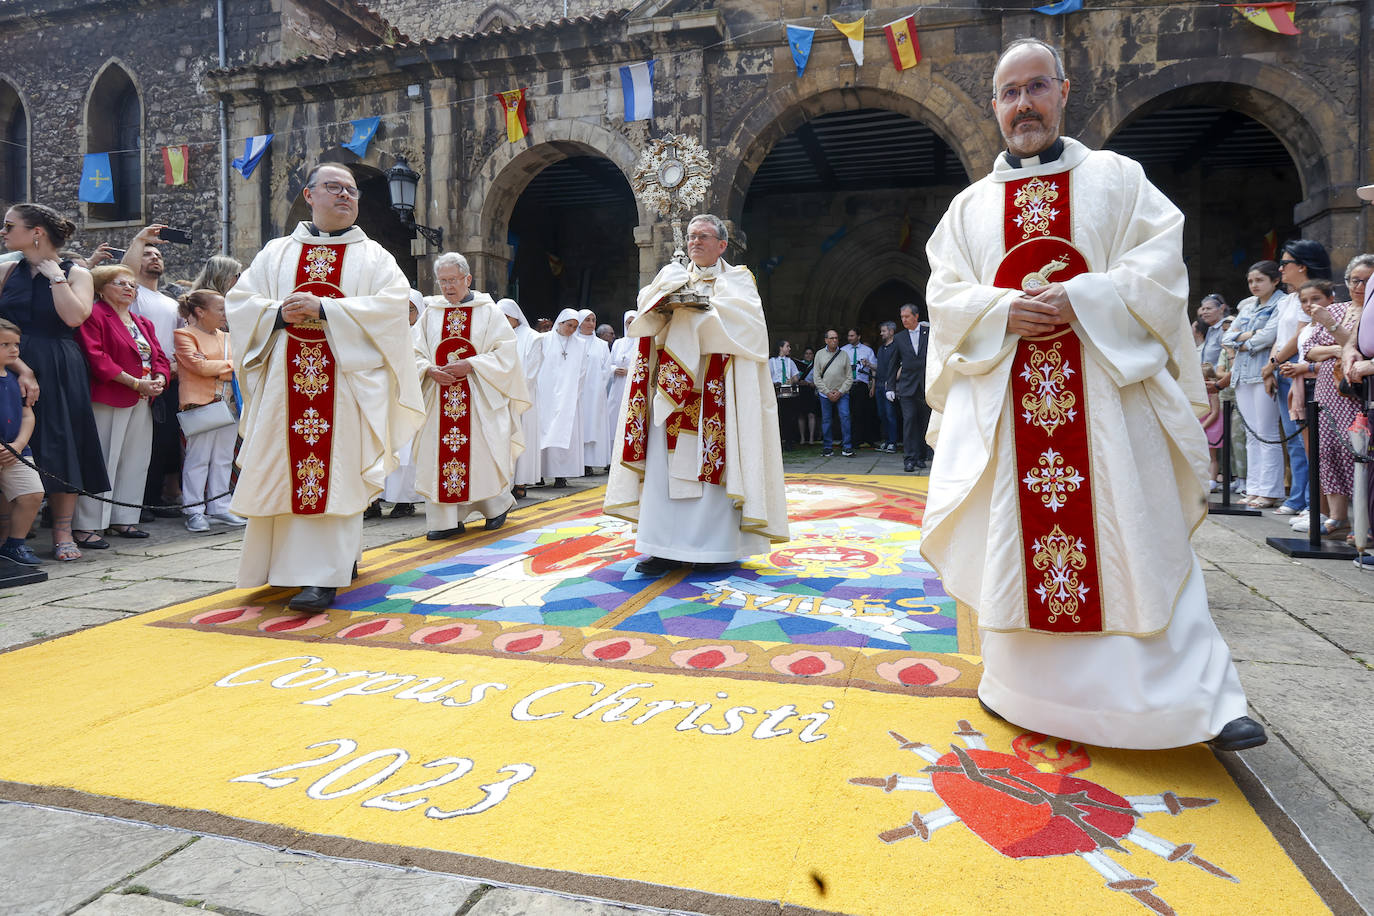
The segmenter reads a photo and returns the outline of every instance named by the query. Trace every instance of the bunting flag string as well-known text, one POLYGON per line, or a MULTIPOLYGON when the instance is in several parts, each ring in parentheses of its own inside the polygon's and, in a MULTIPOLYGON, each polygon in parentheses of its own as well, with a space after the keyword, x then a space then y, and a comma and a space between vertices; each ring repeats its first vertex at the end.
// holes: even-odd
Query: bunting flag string
POLYGON ((341 144, 342 147, 354 153, 361 158, 365 158, 370 143, 377 131, 380 124, 380 117, 352 120, 353 136, 348 142, 341 144))
POLYGON ((108 153, 85 154, 83 162, 83 168, 78 196, 79 201, 93 203, 114 203, 114 194, 112 172, 108 153))
POLYGON ((1272 32, 1289 36, 1301 34, 1294 21, 1296 2, 1275 2, 1246 5, 1236 4, 1221 4, 1238 10, 1249 21, 1255 25, 1272 32))
POLYGON ((265 153, 275 134, 269 134, 253 136, 245 140, 243 155, 233 160, 231 166, 240 171, 244 178, 250 177, 265 153))
POLYGON ((915 22, 913 16, 906 16, 882 26, 886 36, 894 67, 898 72, 915 67, 920 61, 921 55, 915 22))
POLYGON ((508 142, 514 143, 524 138, 528 133, 526 91, 525 87, 519 89, 503 91, 495 94, 500 101, 505 114, 508 142))
POLYGON ((858 20, 848 23, 842 23, 832 18, 830 23, 846 37, 853 57, 857 65, 862 66, 864 61, 864 50, 863 46, 865 23, 865 16, 861 16, 858 20))
POLYGON ((189 146, 185 145, 166 146, 161 149, 164 168, 164 185, 169 186, 182 186, 187 184, 189 180, 189 146))
POLYGON ((653 120, 653 79, 656 60, 650 60, 619 67, 624 103, 624 121, 628 123, 639 120, 653 120))
POLYGON ((808 63, 816 29, 807 27, 788 24, 786 28, 787 39, 796 68, 798 78, 802 77, 808 63))

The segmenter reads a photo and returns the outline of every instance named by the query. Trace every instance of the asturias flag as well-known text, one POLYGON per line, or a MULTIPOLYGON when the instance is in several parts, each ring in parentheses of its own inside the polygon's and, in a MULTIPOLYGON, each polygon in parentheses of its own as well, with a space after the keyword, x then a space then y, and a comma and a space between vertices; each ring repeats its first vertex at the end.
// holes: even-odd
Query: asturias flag
POLYGON ((528 124, 526 110, 526 88, 504 91, 495 94, 500 100, 505 113, 508 138, 509 142, 514 143, 524 138, 528 132, 528 124))
POLYGON ((112 172, 108 153, 85 154, 83 161, 83 168, 78 197, 80 201, 92 203, 114 203, 112 172))
POLYGON ((353 130, 352 138, 348 142, 341 144, 343 148, 351 151, 360 157, 365 157, 368 147, 378 128, 380 121, 380 117, 373 117, 354 120, 351 123, 353 130))
POLYGON ((1224 4, 1237 9, 1253 24, 1270 31, 1286 35, 1297 35, 1301 33, 1294 23, 1296 2, 1279 2, 1248 5, 1224 4))
POLYGON ((915 22, 911 15, 884 25, 884 29, 895 69, 899 71, 915 67, 920 61, 921 55, 915 22))
POLYGON ((789 47, 797 70, 797 76, 800 77, 804 74, 810 55, 816 29, 801 26, 789 25, 786 28, 789 47))
POLYGON ((245 178, 249 178, 269 146, 274 134, 252 136, 245 140, 244 151, 243 155, 234 159, 231 163, 232 167, 239 170, 245 178))
POLYGON ((184 145, 163 147, 161 152, 164 166, 164 183, 168 186, 179 186, 186 185, 189 180, 189 145, 184 145))
POLYGON ((655 61, 651 59, 647 61, 619 67, 624 103, 624 121, 628 123, 633 121, 653 119, 653 80, 655 61))
POLYGON ((831 18, 831 23, 848 39, 848 43, 856 64, 862 66, 864 59, 863 41, 864 37, 865 20, 862 15, 859 20, 845 24, 831 18))

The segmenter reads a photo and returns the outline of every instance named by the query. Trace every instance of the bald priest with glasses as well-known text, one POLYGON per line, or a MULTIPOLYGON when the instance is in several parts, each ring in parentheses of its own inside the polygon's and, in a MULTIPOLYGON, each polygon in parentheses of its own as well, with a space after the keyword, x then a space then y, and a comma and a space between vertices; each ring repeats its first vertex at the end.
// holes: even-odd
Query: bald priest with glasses
POLYGON ((313 217, 287 236, 269 241, 225 298, 244 405, 239 428, 244 441, 238 459, 241 472, 231 509, 247 519, 237 584, 241 587, 274 586, 302 588, 289 602, 293 609, 317 612, 333 605, 337 588, 347 586, 362 549, 362 511, 381 493, 386 475, 397 466, 396 452, 413 437, 426 418, 409 326, 409 282, 390 254, 355 225, 360 192, 351 171, 342 165, 319 165, 308 174, 303 194, 313 217))

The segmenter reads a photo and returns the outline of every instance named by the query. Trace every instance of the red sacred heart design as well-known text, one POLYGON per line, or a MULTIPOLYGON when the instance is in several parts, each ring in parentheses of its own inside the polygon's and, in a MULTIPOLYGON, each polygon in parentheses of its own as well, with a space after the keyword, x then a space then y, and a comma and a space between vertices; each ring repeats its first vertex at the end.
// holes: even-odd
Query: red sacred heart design
POLYGON ((930 768, 932 787, 950 810, 984 841, 1007 857, 1020 858, 1055 856, 1094 851, 1126 835, 1133 827, 1137 815, 1124 798, 1093 782, 1084 779, 1040 771, 1014 756, 989 750, 969 748, 945 754, 930 768))

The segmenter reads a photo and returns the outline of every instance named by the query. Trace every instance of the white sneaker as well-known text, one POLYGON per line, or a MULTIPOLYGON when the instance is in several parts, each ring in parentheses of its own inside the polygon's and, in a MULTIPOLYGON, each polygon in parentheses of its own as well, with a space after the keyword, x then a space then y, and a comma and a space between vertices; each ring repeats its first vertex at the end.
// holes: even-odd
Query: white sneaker
POLYGON ((235 527, 241 527, 246 526, 247 520, 229 511, 219 513, 211 513, 207 518, 235 527))
MULTIPOLYGON (((1310 515, 1304 514, 1293 520, 1291 524, 1292 530, 1298 533, 1310 533, 1310 515)), ((1329 520, 1327 516, 1321 514, 1320 519, 1320 524, 1324 526, 1329 520)))
POLYGON ((195 532, 204 532, 209 530, 210 525, 205 515, 200 513, 196 513, 188 516, 185 524, 188 531, 195 532))
POLYGON ((1231 489, 1235 493, 1242 494, 1245 492, 1246 484, 1246 480, 1243 478, 1238 478, 1233 481, 1231 489))
POLYGON ((1215 492, 1221 488, 1221 484, 1215 480, 1211 480, 1209 486, 1209 492, 1215 492))

